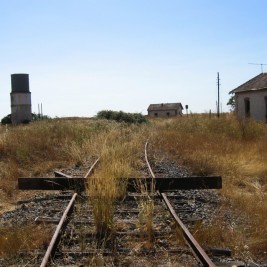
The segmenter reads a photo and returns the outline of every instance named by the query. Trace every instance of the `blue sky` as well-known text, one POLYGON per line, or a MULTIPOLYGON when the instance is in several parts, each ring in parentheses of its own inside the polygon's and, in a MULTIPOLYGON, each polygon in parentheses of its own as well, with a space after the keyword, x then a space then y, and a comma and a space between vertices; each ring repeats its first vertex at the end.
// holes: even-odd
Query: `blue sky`
POLYGON ((226 104, 229 98, 228 92, 261 72, 260 66, 247 63, 267 63, 267 36, 266 32, 267 16, 266 17, 267 1, 261 0, 119 0, 0 0, 0 27, 1 31, 0 48, 0 118, 10 113, 10 94, 11 90, 10 73, 28 73, 30 77, 30 90, 32 94, 32 111, 38 113, 38 104, 42 104, 44 114, 51 116, 94 116, 99 111, 105 109, 147 113, 146 109, 150 103, 165 103, 180 102, 184 105, 188 105, 191 112, 205 112, 216 110, 217 91, 216 78, 219 71, 221 80, 221 104, 223 111, 228 111, 226 104))

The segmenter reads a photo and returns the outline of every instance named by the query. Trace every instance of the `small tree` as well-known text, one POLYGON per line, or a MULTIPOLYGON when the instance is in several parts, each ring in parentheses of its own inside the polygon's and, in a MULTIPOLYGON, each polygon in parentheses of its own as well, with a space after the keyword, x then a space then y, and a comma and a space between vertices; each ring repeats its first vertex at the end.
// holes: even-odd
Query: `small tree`
POLYGON ((235 95, 232 95, 228 101, 227 105, 229 106, 231 111, 235 111, 236 108, 236 104, 235 95))

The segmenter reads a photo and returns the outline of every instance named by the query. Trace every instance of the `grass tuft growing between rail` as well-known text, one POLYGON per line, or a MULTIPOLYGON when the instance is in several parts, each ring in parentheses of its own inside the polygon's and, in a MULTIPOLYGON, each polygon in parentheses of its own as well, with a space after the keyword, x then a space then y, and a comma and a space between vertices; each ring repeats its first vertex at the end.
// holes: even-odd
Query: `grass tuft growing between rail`
POLYGON ((93 207, 93 213, 96 225, 96 232, 102 232, 114 227, 113 215, 114 209, 114 204, 115 199, 121 198, 125 195, 126 191, 127 180, 122 178, 137 177, 140 175, 138 172, 142 150, 141 151, 143 129, 134 125, 127 128, 125 124, 116 124, 114 129, 114 124, 110 124, 111 128, 110 131, 104 133, 95 140, 95 144, 98 149, 97 154, 100 158, 100 164, 93 176, 88 179, 88 195, 93 207))

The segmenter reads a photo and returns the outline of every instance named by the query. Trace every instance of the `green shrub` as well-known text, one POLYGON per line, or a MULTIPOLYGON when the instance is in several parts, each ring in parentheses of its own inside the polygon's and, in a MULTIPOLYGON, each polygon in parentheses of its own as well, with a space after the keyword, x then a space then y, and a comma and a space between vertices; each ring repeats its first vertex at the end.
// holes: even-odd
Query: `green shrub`
POLYGON ((34 113, 32 113, 32 119, 33 121, 42 120, 48 120, 52 118, 47 115, 43 115, 34 113))
POLYGON ((11 124, 11 114, 8 115, 3 118, 2 117, 1 124, 5 125, 6 124, 11 124))
MULTIPOLYGON (((40 114, 32 113, 32 121, 42 120, 46 120, 51 119, 50 117, 46 115, 42 115, 42 117, 40 114)), ((12 123, 11 118, 11 114, 8 114, 8 115, 3 118, 2 117, 1 124, 3 125, 10 124, 12 123)), ((30 123, 30 120, 27 119, 22 121, 23 124, 27 124, 30 123)))
POLYGON ((96 117, 99 119, 101 119, 114 120, 118 122, 135 123, 142 123, 147 122, 147 119, 140 113, 126 113, 122 111, 119 111, 103 110, 98 112, 96 117))

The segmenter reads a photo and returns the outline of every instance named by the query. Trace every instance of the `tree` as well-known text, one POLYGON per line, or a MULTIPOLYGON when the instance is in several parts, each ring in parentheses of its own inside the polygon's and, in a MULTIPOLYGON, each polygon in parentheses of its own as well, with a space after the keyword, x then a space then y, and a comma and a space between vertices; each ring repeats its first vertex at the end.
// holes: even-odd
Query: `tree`
POLYGON ((228 101, 227 105, 229 106, 231 111, 235 111, 236 108, 236 104, 235 95, 232 95, 228 101))

